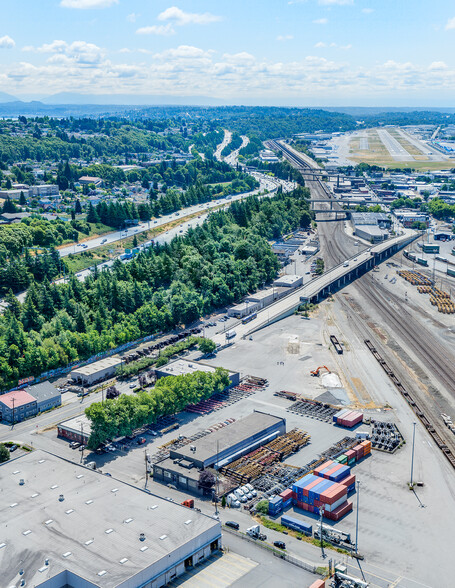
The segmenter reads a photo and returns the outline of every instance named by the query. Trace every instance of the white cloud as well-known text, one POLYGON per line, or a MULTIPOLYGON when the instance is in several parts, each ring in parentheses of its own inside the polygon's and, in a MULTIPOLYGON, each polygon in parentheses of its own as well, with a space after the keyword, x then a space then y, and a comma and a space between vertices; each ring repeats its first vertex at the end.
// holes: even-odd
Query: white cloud
POLYGON ((354 4, 354 0, 319 0, 319 4, 324 5, 350 5, 354 4))
POLYGON ((348 45, 340 46, 339 45, 339 49, 344 50, 350 50, 352 48, 352 44, 346 44, 348 45))
MULTIPOLYGON (((133 50, 138 60, 134 63, 123 63, 131 60, 133 54, 121 55, 117 50, 107 59, 105 50, 93 44, 77 41, 73 43, 57 40, 33 50, 42 63, 14 62, 5 63, 0 70, 1 89, 13 93, 36 93, 38 88, 45 87, 48 93, 77 90, 83 93, 124 93, 133 95, 148 94, 183 96, 211 96, 241 103, 244 97, 262 103, 266 100, 270 103, 291 102, 304 105, 309 98, 313 102, 343 98, 354 103, 359 99, 388 101, 392 96, 433 95, 436 86, 440 96, 452 96, 455 92, 455 66, 439 61, 418 65, 411 62, 389 61, 362 66, 349 63, 346 58, 349 53, 337 45, 331 54, 337 58, 327 59, 317 55, 300 55, 288 61, 260 58, 246 52, 221 54, 189 45, 181 45, 158 53, 151 50, 133 50)), ((330 42, 325 41, 328 52, 330 42)))
POLYGON ((374 9, 372 8, 364 8, 360 11, 365 14, 370 14, 374 12, 374 9))
POLYGON ((447 22, 445 28, 447 30, 451 30, 455 29, 455 17, 451 17, 447 22))
POLYGON ((155 25, 142 27, 136 30, 136 34, 143 35, 169 36, 175 34, 175 30, 169 22, 168 24, 164 25, 155 25))
POLYGON ((133 12, 127 16, 127 21, 133 23, 135 23, 139 15, 133 12))
POLYGON ((208 58, 212 52, 210 51, 207 52, 199 48, 192 46, 182 45, 176 48, 166 50, 161 53, 158 53, 153 56, 156 58, 165 60, 168 59, 191 59, 208 58))
POLYGON ((121 48, 119 51, 119 53, 124 54, 131 53, 131 49, 124 47, 126 48, 121 48))
POLYGON ((324 25, 328 23, 328 19, 326 18, 319 18, 321 19, 317 19, 313 20, 314 25, 315 24, 324 25))
POLYGON ((54 40, 52 43, 44 44, 35 50, 40 53, 50 53, 56 55, 64 56, 64 58, 58 58, 52 57, 48 58, 48 63, 65 62, 70 62, 77 63, 81 65, 89 66, 101 63, 104 58, 104 52, 101 48, 94 44, 83 41, 75 41, 70 44, 62 40, 54 40))
POLYGON ((277 41, 283 41, 292 40, 294 38, 293 35, 278 35, 276 38, 277 41))
POLYGON ((315 48, 325 48, 327 46, 326 43, 322 42, 319 42, 314 45, 315 48))
POLYGON ((0 49, 5 49, 3 48, 9 49, 14 48, 16 44, 14 40, 10 37, 10 36, 6 35, 2 37, 0 37, 0 49))
POLYGON ((80 9, 94 9, 110 7, 114 4, 118 4, 119 0, 61 0, 60 6, 67 8, 80 9))
POLYGON ((447 64, 445 62, 441 61, 436 61, 438 62, 432 62, 429 67, 430 70, 434 71, 438 71, 447 70, 448 68, 447 64))
POLYGON ((220 21, 222 17, 207 13, 187 13, 175 6, 167 9, 158 15, 158 20, 163 21, 171 20, 175 22, 175 24, 181 26, 191 24, 197 24, 204 25, 220 21))

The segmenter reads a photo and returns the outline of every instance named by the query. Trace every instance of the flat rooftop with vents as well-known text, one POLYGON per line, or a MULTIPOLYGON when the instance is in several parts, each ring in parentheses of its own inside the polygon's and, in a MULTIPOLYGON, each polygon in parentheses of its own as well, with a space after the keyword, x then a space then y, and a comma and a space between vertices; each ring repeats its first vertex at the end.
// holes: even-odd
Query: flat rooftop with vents
POLYGON ((84 467, 59 458, 43 451, 37 450, 0 466, 0 475, 2 482, 2 499, 0 507, 0 568, 2 572, 1 585, 6 587, 19 586, 22 579, 29 586, 44 588, 84 588, 89 587, 112 588, 159 588, 189 568, 204 560, 221 546, 221 529, 219 521, 177 504, 170 502, 84 467))

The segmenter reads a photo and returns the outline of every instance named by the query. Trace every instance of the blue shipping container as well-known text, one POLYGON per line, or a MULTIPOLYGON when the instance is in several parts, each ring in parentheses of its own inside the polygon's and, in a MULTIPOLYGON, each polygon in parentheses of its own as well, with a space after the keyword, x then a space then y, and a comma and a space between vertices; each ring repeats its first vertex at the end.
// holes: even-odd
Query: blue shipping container
POLYGON ((318 477, 312 474, 309 474, 296 481, 292 486, 292 491, 294 492, 298 492, 298 488, 299 489, 303 490, 306 486, 316 479, 318 477))
POLYGON ((309 535, 312 535, 312 525, 298 519, 285 515, 281 516, 281 524, 291 529, 302 532, 309 535))
POLYGON ((282 497, 278 496, 274 496, 269 499, 269 505, 281 505, 283 501, 282 497))
POLYGON ((341 468, 331 476, 329 477, 335 482, 339 482, 349 476, 351 471, 349 467, 347 466, 343 466, 343 468, 341 468))
POLYGON ((309 496, 314 499, 319 500, 320 500, 320 494, 332 486, 334 482, 330 480, 322 479, 321 478, 321 483, 318 484, 309 491, 309 496))

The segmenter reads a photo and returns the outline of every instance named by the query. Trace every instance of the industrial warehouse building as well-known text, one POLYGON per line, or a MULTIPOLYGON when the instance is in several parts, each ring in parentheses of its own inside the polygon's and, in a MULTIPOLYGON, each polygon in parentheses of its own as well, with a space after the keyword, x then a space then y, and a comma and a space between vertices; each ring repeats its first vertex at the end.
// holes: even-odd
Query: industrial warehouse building
POLYGON ((360 238, 372 243, 378 243, 388 238, 389 234, 387 230, 392 225, 392 220, 384 213, 365 213, 351 213, 351 219, 354 226, 354 234, 360 238))
MULTIPOLYGON (((217 370, 213 366, 193 361, 189 361, 182 359, 178 359, 155 369, 155 373, 157 378, 169 376, 176 376, 190 374, 200 371, 209 373, 213 373, 217 370)), ((240 376, 239 372, 229 372, 229 378, 232 385, 238 385, 240 380, 240 376)))
POLYGON ((26 391, 31 395, 37 399, 37 412, 39 413, 61 405, 61 393, 53 384, 46 380, 45 382, 27 387, 26 391))
POLYGON ((76 441, 82 444, 87 445, 91 432, 91 422, 85 414, 81 414, 68 420, 58 424, 58 436, 65 438, 71 441, 76 441))
POLYGON ((103 380, 108 377, 114 376, 117 366, 121 365, 122 361, 121 357, 108 357, 96 362, 71 370, 70 377, 74 382, 85 386, 89 386, 103 380))
POLYGON ((153 465, 153 478, 166 483, 171 483, 181 489, 195 493, 203 493, 198 487, 199 474, 202 469, 212 467, 217 469, 226 465, 281 435, 286 432, 286 423, 285 419, 261 412, 255 411, 246 417, 178 449, 170 450, 170 457, 153 465))
POLYGON ((2 572, 2 586, 33 586, 38 588, 158 588, 167 584, 187 570, 204 561, 221 547, 221 526, 219 521, 183 506, 168 501, 43 451, 38 450, 0 466, 3 499, 0 508, 0 524, 3 531, 0 540, 0 568, 2 572))

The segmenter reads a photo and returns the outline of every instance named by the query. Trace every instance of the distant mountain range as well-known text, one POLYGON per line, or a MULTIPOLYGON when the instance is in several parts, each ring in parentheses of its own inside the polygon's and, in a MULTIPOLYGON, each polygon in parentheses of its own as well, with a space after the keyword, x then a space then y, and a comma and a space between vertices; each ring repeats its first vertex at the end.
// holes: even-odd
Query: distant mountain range
POLYGON ((18 101, 18 98, 7 93, 3 92, 0 91, 0 103, 5 103, 18 101))
MULTIPOLYGON (((47 115, 52 116, 74 116, 95 115, 99 116, 120 114, 157 106, 172 107, 196 106, 209 107, 232 106, 243 104, 252 100, 244 101, 223 100, 205 96, 138 95, 126 94, 88 94, 68 92, 62 92, 44 97, 37 95, 40 99, 24 100, 4 92, 0 92, 0 116, 7 117, 16 117, 20 115, 37 116, 47 115)), ((455 113, 455 107, 355 107, 351 106, 343 107, 321 107, 300 105, 304 108, 321 109, 326 111, 344 113, 357 119, 365 117, 388 113, 433 112, 446 113, 455 113)), ((297 109, 298 105, 288 106, 297 109)), ((26 98, 34 98, 31 94, 26 98)))

